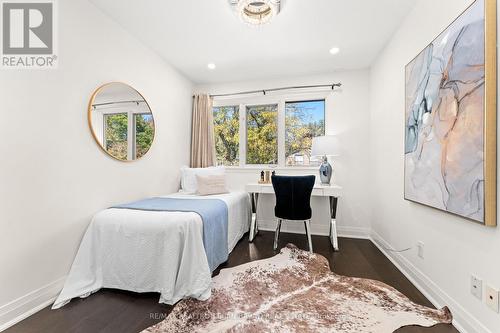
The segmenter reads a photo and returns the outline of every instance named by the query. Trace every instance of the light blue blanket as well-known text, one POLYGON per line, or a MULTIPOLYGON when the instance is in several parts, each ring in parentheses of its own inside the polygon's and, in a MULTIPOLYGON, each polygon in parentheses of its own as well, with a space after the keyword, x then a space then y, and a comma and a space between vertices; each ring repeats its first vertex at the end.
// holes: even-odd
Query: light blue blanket
POLYGON ((114 206, 110 208, 128 209, 150 211, 166 211, 189 212, 195 212, 202 218, 203 224, 203 236, 204 246, 210 269, 213 272, 217 267, 228 259, 228 208, 225 202, 219 199, 194 199, 166 198, 156 197, 114 206))

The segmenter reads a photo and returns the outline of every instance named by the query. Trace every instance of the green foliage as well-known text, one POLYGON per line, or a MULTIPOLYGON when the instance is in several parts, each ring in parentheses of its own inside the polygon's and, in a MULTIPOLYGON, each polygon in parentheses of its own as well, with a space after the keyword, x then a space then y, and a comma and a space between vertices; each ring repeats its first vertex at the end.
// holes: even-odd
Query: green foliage
POLYGON ((127 160, 127 138, 128 118, 126 113, 122 113, 118 114, 113 114, 105 115, 106 126, 105 141, 105 146, 107 151, 113 156, 118 159, 123 160, 127 160))
MULTIPOLYGON (((126 113, 121 113, 117 114, 111 114, 105 115, 106 127, 105 140, 106 150, 114 157, 121 160, 127 160, 128 144, 128 117, 126 113)), ((136 138, 136 158, 140 158, 148 151, 152 144, 154 137, 154 121, 152 115, 135 114, 136 138)))
POLYGON ((247 164, 277 164, 278 160, 277 127, 277 105, 264 105, 260 106, 253 106, 247 107, 247 164))
POLYGON ((140 158, 149 150, 153 142, 154 136, 154 121, 152 115, 145 115, 139 114, 135 116, 136 132, 136 158, 140 158))
POLYGON ((292 164, 293 160, 292 158, 294 154, 300 154, 305 155, 309 160, 313 137, 325 135, 325 128, 324 119, 317 121, 312 120, 307 108, 297 106, 297 104, 292 103, 287 105, 286 111, 285 122, 286 127, 285 150, 288 164, 292 164))
MULTIPOLYGON (((248 106, 246 111, 247 143, 246 164, 278 164, 277 113, 277 105, 261 105, 259 106, 248 106)), ((314 120, 312 114, 311 109, 307 107, 307 103, 287 103, 285 117, 285 149, 287 164, 291 165, 295 163, 293 156, 297 154, 304 155, 309 162, 311 146, 313 137, 324 135, 325 131, 324 119, 314 120)), ((217 107, 213 108, 215 140, 217 159, 219 165, 233 166, 239 164, 239 106, 228 106, 226 107, 217 107)))
POLYGON ((213 109, 214 122, 215 144, 218 165, 234 166, 239 164, 239 107, 235 106, 229 106, 227 107, 217 107, 213 109))

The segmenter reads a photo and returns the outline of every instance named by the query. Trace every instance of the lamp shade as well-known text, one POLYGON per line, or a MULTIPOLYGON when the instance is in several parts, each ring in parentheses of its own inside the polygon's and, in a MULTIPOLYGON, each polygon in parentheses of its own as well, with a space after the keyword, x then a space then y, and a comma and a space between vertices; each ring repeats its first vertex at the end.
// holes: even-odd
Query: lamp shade
POLYGON ((331 135, 324 136, 314 137, 312 141, 312 147, 311 156, 339 156, 340 152, 340 146, 339 141, 337 136, 331 135))

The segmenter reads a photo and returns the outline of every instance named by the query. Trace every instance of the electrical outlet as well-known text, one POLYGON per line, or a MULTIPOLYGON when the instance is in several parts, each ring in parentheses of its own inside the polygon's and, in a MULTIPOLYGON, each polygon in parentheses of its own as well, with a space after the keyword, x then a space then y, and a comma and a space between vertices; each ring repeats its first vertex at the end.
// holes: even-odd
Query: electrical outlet
POLYGON ((482 280, 477 277, 473 275, 471 277, 471 294, 473 295, 480 300, 482 299, 482 280))
POLYGON ((424 243, 420 241, 418 242, 417 243, 417 251, 418 257, 421 257, 419 258, 424 259, 424 243))
POLYGON ((499 311, 499 291, 492 287, 488 285, 486 287, 485 299, 485 303, 494 311, 498 313, 499 311))

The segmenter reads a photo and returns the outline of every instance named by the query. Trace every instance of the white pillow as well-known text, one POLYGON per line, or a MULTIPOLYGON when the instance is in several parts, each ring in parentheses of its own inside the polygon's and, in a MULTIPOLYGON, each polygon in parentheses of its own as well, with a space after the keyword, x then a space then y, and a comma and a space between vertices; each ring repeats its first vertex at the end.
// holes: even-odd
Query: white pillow
POLYGON ((181 188, 183 192, 192 193, 196 193, 198 189, 196 176, 199 175, 203 176, 214 175, 225 175, 225 169, 222 165, 217 167, 200 168, 196 168, 182 167, 181 170, 181 188))
POLYGON ((225 175, 210 175, 204 176, 200 175, 196 175, 198 188, 197 193, 199 195, 208 195, 228 193, 225 180, 225 175))

